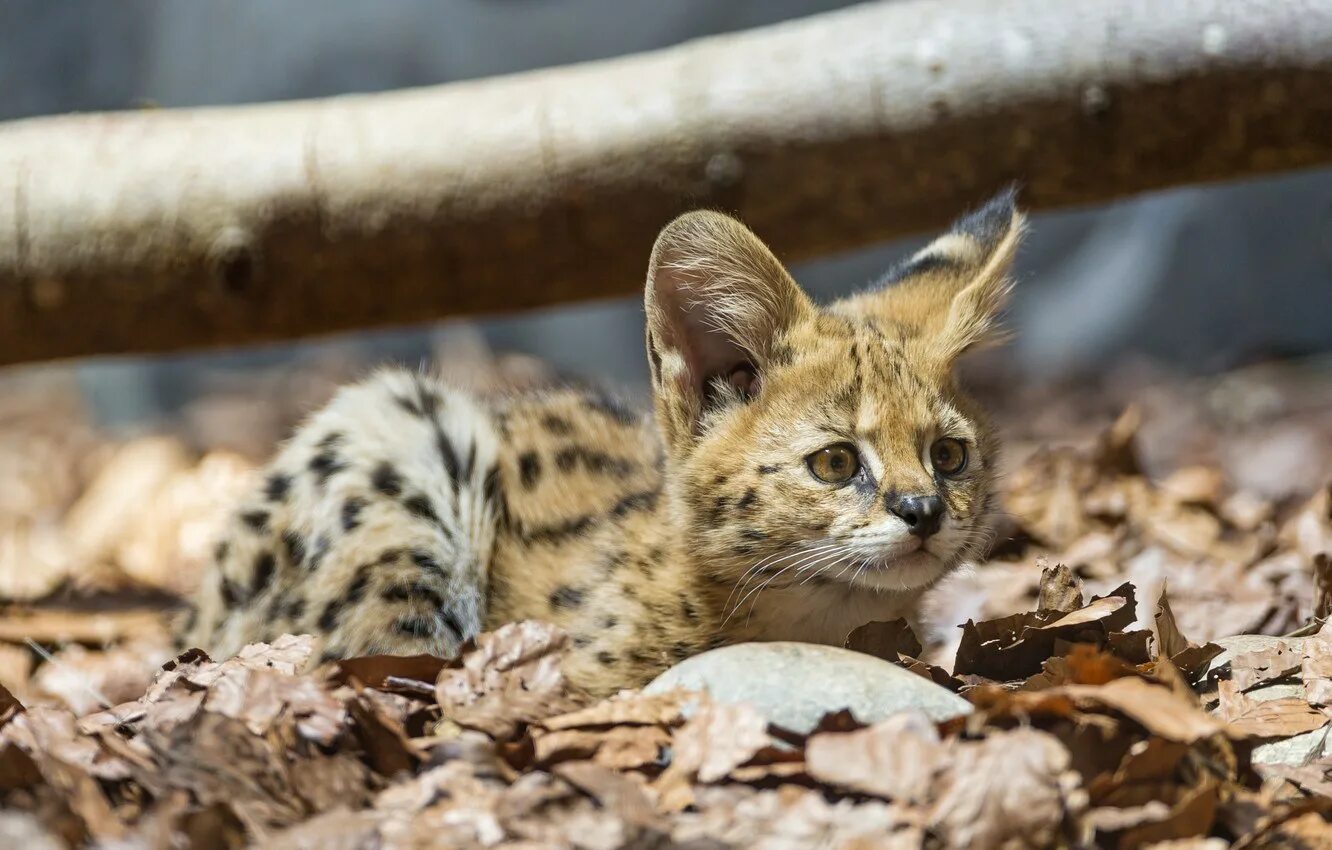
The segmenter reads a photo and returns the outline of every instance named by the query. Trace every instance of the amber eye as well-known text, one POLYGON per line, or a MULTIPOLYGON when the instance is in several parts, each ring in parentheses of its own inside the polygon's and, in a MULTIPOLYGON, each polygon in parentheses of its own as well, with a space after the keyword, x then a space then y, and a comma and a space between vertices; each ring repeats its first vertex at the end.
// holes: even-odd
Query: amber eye
POLYGON ((848 445, 838 444, 821 449, 809 455, 806 460, 811 473, 820 480, 832 484, 841 484, 851 479, 860 470, 860 461, 855 449, 848 445))
POLYGON ((955 475, 959 473, 965 468, 967 461, 967 454, 966 445, 959 440, 951 438, 943 438, 938 440, 931 446, 930 455, 932 466, 940 473, 946 475, 955 475))

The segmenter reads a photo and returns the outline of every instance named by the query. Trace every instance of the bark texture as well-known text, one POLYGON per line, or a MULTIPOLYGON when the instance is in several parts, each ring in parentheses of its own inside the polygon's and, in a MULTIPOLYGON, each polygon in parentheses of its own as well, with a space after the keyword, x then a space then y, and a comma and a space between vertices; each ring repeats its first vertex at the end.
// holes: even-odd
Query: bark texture
POLYGON ((787 260, 797 260, 935 227, 1009 181, 1019 180, 1031 208, 1101 201, 1148 189, 1332 162, 1332 0, 1060 0, 918 0, 865 6, 616 60, 387 94, 241 107, 62 116, 0 125, 0 363, 247 343, 626 294, 640 288, 651 240, 668 218, 689 206, 711 206, 737 212, 787 260))

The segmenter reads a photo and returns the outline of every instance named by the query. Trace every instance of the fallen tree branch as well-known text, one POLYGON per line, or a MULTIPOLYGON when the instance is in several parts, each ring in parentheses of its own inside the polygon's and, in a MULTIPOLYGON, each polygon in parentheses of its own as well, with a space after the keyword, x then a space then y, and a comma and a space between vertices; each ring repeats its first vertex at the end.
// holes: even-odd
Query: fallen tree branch
POLYGON ((94 354, 239 344, 618 295, 638 290, 652 237, 669 216, 689 205, 736 210, 789 260, 807 258, 935 226, 1013 178, 1023 182, 1025 203, 1035 208, 1105 200, 1148 189, 1332 162, 1332 0, 1283 0, 1256 7, 1248 0, 1063 0, 921 0, 861 7, 617 60, 397 93, 243 107, 84 115, 25 120, 0 127, 0 363, 94 354))

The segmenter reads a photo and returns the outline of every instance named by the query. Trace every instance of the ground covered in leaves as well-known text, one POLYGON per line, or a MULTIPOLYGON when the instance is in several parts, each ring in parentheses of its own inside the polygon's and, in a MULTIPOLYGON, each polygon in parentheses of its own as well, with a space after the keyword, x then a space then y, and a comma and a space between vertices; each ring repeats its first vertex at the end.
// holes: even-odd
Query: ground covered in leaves
POLYGON ((8 396, 0 410, 0 594, 7 602, 0 629, 0 847, 428 847, 1070 847, 1271 848, 1332 846, 1332 766, 1319 741, 1299 763, 1265 761, 1260 747, 1294 736, 1326 734, 1332 713, 1332 633, 1325 629, 1332 540, 1332 414, 1290 369, 1272 377, 1233 376, 1204 385, 1139 380, 1117 390, 1012 399, 1000 409, 1011 447, 1004 522, 989 562, 951 581, 930 600, 931 630, 917 637, 902 622, 872 624, 847 637, 850 648, 887 658, 965 696, 975 713, 939 724, 905 713, 868 727, 841 712, 807 735, 773 727, 747 706, 712 704, 696 695, 627 693, 591 706, 573 702, 559 672, 565 637, 542 623, 518 623, 481 637, 460 660, 357 658, 311 674, 294 673, 311 649, 298 635, 217 662, 194 650, 174 659, 166 646, 163 612, 194 583, 220 516, 263 450, 217 449, 195 434, 112 440, 85 423, 74 398, 8 396), (1301 637, 1221 655, 1226 636, 1250 633, 1301 637))

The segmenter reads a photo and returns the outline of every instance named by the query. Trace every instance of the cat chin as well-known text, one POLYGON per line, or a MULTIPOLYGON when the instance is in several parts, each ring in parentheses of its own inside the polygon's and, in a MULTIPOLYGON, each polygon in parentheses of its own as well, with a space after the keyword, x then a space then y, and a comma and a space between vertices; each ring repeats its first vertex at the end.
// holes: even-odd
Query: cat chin
POLYGON ((923 548, 877 563, 857 572, 847 583, 854 586, 884 592, 903 592, 923 590, 929 587, 952 569, 952 562, 944 560, 923 548))

